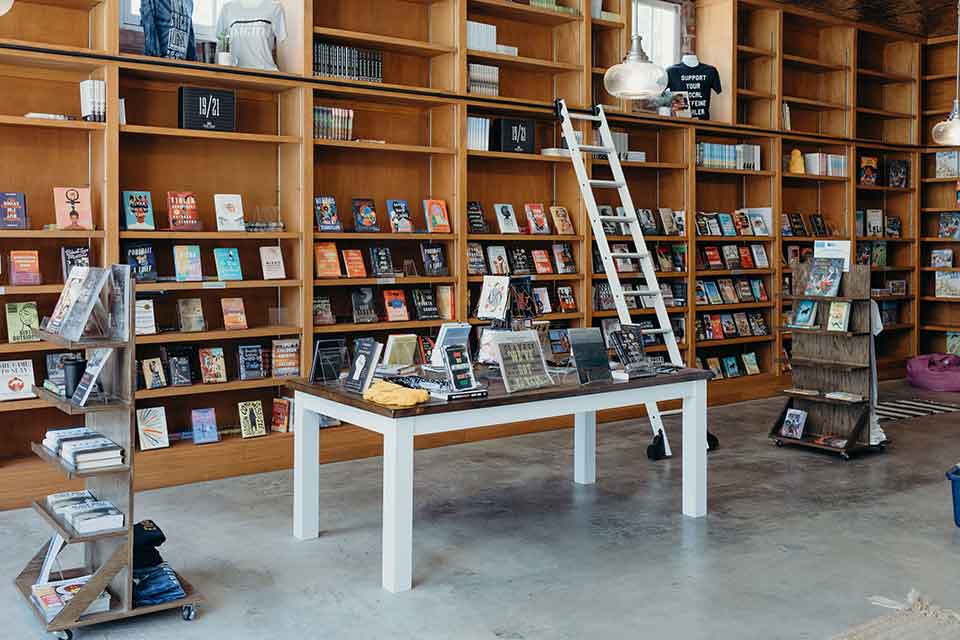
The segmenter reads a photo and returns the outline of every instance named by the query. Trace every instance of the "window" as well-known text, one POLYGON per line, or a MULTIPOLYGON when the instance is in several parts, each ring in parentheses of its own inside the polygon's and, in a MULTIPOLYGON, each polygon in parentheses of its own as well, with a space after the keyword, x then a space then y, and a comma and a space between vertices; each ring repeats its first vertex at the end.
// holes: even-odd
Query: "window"
MULTIPOLYGON (((219 11, 227 0, 193 0, 194 5, 193 14, 193 22, 195 34, 198 39, 211 40, 216 40, 215 28, 219 11)), ((122 0, 123 26, 129 28, 140 29, 140 8, 141 0, 122 0)))
POLYGON ((634 5, 636 14, 634 22, 635 33, 641 36, 644 50, 654 63, 665 69, 679 61, 681 44, 680 40, 681 26, 680 5, 660 0, 638 0, 634 5))

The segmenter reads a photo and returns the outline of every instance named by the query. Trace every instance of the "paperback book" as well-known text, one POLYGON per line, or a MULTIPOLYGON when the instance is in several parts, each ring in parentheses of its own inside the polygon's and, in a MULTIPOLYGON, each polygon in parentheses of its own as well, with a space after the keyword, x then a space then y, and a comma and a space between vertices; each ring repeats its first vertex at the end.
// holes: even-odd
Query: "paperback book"
POLYGON ((148 243, 127 243, 126 248, 127 262, 130 268, 134 278, 138 282, 157 282, 158 276, 156 262, 152 244, 148 243))
POLYGON ((497 217, 500 233, 504 234, 511 233, 520 233, 519 225, 512 204, 494 204, 494 209, 497 217))
POLYGON ((174 253, 174 263, 176 279, 178 282, 197 281, 203 281, 200 249, 199 245, 176 245, 173 247, 174 253))
POLYGON ((7 336, 9 343, 20 343, 41 341, 36 332, 39 328, 39 318, 36 301, 6 303, 5 308, 6 314, 7 336))
POLYGON ((223 281, 239 281, 243 280, 242 270, 238 248, 224 248, 218 247, 213 249, 218 280, 223 281))
POLYGON ((140 450, 145 451, 169 447, 169 436, 165 410, 163 406, 138 409, 136 413, 140 450))
POLYGON ((177 300, 178 318, 181 332, 201 332, 206 330, 206 325, 201 298, 182 298, 177 300))
POLYGON ((354 231, 359 232, 379 232, 380 228, 377 217, 375 204, 373 200, 368 198, 354 198, 352 201, 352 208, 354 220, 354 231))
POLYGON ((156 228, 152 204, 151 193, 146 191, 122 191, 122 197, 125 227, 128 230, 143 230, 152 231, 156 228))
POLYGON ((170 229, 174 231, 201 231, 203 226, 199 214, 196 195, 192 192, 175 192, 169 191, 167 195, 168 219, 170 229))
POLYGON ((266 280, 282 280, 286 278, 282 250, 280 246, 270 245, 272 246, 261 246, 259 249, 263 279, 266 280))
POLYGON ((62 230, 90 230, 94 229, 89 187, 58 187, 54 190, 55 211, 57 227, 62 230))
POLYGON ((26 195, 22 192, 4 192, 0 194, 0 229, 26 229, 28 225, 26 202, 26 195))
POLYGON ((217 230, 220 231, 246 231, 242 201, 242 196, 238 194, 214 194, 214 200, 217 230))
POLYGON ((316 196, 314 204, 316 221, 318 230, 322 232, 341 232, 343 228, 337 212, 337 206, 334 196, 316 196))
POLYGON ((238 402, 238 410, 240 421, 241 434, 242 438, 247 438, 263 436, 267 434, 265 420, 262 403, 259 399, 252 401, 238 402))
POLYGON ((414 232, 414 228, 408 202, 401 199, 389 199, 386 201, 390 227, 392 232, 399 233, 410 233, 414 232))
POLYGON ((245 313, 244 302, 243 298, 237 297, 221 298, 221 304, 223 316, 224 329, 229 331, 238 330, 244 330, 248 328, 247 319, 245 313))
POLYGON ((217 425, 216 413, 214 408, 191 409, 192 441, 196 445, 218 442, 220 438, 217 425))
POLYGON ((226 369, 223 347, 205 347, 198 350, 198 354, 200 366, 201 378, 204 384, 222 383, 227 382, 226 369))
POLYGON ((445 201, 438 200, 427 199, 423 201, 424 213, 428 233, 451 233, 451 228, 445 201))

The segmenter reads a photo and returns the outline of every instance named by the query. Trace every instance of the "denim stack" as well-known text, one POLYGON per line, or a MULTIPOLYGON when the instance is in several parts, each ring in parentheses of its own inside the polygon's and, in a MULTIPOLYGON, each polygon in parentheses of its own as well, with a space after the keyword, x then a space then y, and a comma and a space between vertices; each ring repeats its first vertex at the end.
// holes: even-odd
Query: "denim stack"
POLYGON ((134 607, 157 605, 182 598, 186 595, 173 570, 162 558, 157 549, 165 540, 165 536, 156 524, 148 519, 135 525, 134 530, 134 558, 133 571, 134 607))

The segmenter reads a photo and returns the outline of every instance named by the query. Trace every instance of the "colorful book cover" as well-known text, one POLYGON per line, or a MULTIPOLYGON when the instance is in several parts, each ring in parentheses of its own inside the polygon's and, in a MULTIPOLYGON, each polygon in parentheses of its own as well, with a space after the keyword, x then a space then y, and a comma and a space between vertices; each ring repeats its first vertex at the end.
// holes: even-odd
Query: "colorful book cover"
POLYGON ((528 224, 528 232, 531 234, 551 234, 549 223, 542 203, 525 203, 524 208, 528 224))
POLYGON ((887 186, 898 188, 907 188, 909 185, 910 160, 890 159, 886 161, 887 175, 887 186))
POLYGON ((214 200, 217 230, 220 231, 246 231, 242 200, 242 196, 238 194, 214 194, 214 200))
POLYGON ((945 213, 940 213, 939 218, 938 237, 960 240, 960 212, 949 212, 945 213))
POLYGON ((946 298, 960 298, 960 272, 935 272, 935 296, 946 298))
POLYGON ((860 165, 858 175, 858 180, 860 185, 874 186, 878 184, 879 165, 879 161, 877 157, 867 156, 860 157, 860 165))
POLYGON ((550 209, 551 216, 553 220, 555 232, 559 235, 575 235, 575 230, 572 221, 566 208, 562 206, 551 206, 550 209))
POLYGON ((563 312, 577 312, 577 306, 576 301, 572 287, 567 285, 557 287, 557 297, 560 309, 563 312))
POLYGON ((807 413, 801 410, 792 408, 787 410, 780 432, 782 437, 797 439, 802 439, 807 413))
POLYGON ((218 442, 219 438, 215 409, 213 408, 204 408, 200 409, 193 409, 191 413, 192 437, 193 443, 197 445, 218 442))
POLYGON ((338 257, 336 243, 332 242, 317 242, 315 245, 315 270, 317 278, 340 278, 342 274, 338 257))
POLYGON ((260 379, 264 377, 263 357, 260 344, 252 345, 238 345, 238 362, 239 376, 241 380, 247 380, 260 379))
POLYGON ((224 352, 222 347, 207 347, 198 349, 198 355, 200 364, 201 378, 204 384, 218 383, 222 383, 227 381, 224 352))
POLYGON ((450 233, 451 229, 450 222, 446 206, 446 202, 442 200, 424 199, 423 204, 427 231, 431 233, 450 233))
POLYGON ((143 451, 169 447, 169 438, 165 407, 161 406, 136 410, 136 416, 140 448, 143 451))
POLYGON ((827 331, 846 332, 848 327, 850 312, 850 301, 832 301, 829 308, 827 323, 827 331))
POLYGON ((58 228, 62 230, 90 230, 94 229, 89 187, 58 187, 53 189, 55 203, 56 221, 58 228))
POLYGON ((42 283, 39 262, 39 253, 35 250, 14 250, 9 252, 10 268, 10 285, 38 285, 42 283))
POLYGON ((134 277, 137 282, 157 282, 158 276, 156 262, 152 244, 148 243, 128 243, 126 246, 127 262, 134 277))
POLYGON ((148 299, 136 300, 135 305, 135 335, 152 335, 157 333, 155 313, 153 300, 148 299))
POLYGON ((17 360, 0 361, 0 401, 27 399, 36 397, 32 390, 35 383, 33 361, 29 359, 17 360))
POLYGON ((884 241, 877 241, 872 243, 870 265, 878 267, 883 267, 887 266, 887 243, 884 241))
POLYGON ((410 233, 414 232, 414 228, 408 201, 400 199, 388 199, 386 203, 388 212, 391 231, 397 233, 410 233))
POLYGON ((217 272, 218 280, 223 281, 236 281, 243 280, 242 270, 240 260, 239 252, 237 248, 219 248, 214 248, 214 255, 217 272))
POLYGON ((486 247, 487 257, 490 268, 491 275, 510 275, 510 267, 505 247, 501 245, 489 245, 486 247))
POLYGON ((745 371, 747 375, 758 375, 760 371, 758 364, 756 353, 753 352, 743 353, 741 357, 743 361, 745 371))
POLYGON ((576 273, 576 263, 574 257, 572 248, 570 244, 566 242, 552 244, 552 249, 556 266, 556 272, 559 274, 567 274, 576 273))
POLYGON ((39 328, 39 318, 36 301, 25 302, 5 303, 8 343, 35 342, 41 340, 35 333, 39 328))
POLYGON ((176 231, 198 231, 203 229, 199 214, 196 195, 192 192, 179 192, 167 191, 167 198, 168 218, 170 229, 176 231))
POLYGON ((300 372, 300 343, 299 338, 291 338, 289 339, 276 339, 272 341, 272 371, 274 376, 279 377, 285 377, 298 376, 300 372))
POLYGON ((124 213, 125 227, 128 230, 155 230, 155 222, 152 204, 151 193, 147 191, 122 191, 122 201, 124 213))
POLYGON ((142 367, 145 385, 145 389, 154 389, 168 386, 161 358, 157 357, 155 358, 147 358, 142 361, 142 367))
POLYGON ((332 312, 332 306, 330 297, 323 297, 317 297, 313 299, 313 322, 314 326, 330 325, 337 323, 332 312))
POLYGON ((347 278, 363 278, 367 277, 366 267, 363 258, 362 250, 358 249, 342 249, 343 259, 347 278))
POLYGON ((27 220, 26 197, 24 192, 4 192, 0 194, 0 229, 27 229, 27 220))
POLYGON ((283 398, 274 398, 272 402, 271 423, 271 431, 284 433, 289 432, 289 428, 291 409, 291 403, 289 399, 283 398))
POLYGON ((409 315, 406 303, 405 295, 403 290, 383 290, 384 304, 388 321, 405 321, 409 320, 409 315))
POLYGON ((206 330, 206 326, 201 298, 182 298, 177 301, 179 326, 182 332, 200 332, 206 330))
POLYGON ((812 264, 804 295, 811 296, 833 297, 838 295, 843 269, 843 260, 838 258, 815 258, 812 264))
POLYGON ((446 276, 449 272, 444 253, 444 245, 440 243, 430 242, 425 242, 420 245, 422 259, 424 266, 424 273, 429 276, 446 276))
POLYGON ((263 279, 266 280, 281 280, 286 278, 282 251, 281 246, 271 245, 269 246, 261 246, 259 249, 263 279))
POLYGON ((467 265, 468 275, 485 275, 487 271, 487 267, 482 245, 475 242, 469 242, 467 245, 467 265))
POLYGON ((953 249, 935 249, 930 252, 931 258, 931 267, 940 268, 953 268, 953 249))
POLYGON ((554 271, 549 252, 544 249, 534 249, 531 251, 533 264, 537 274, 552 274, 554 271))
POLYGON ((725 212, 719 212, 717 217, 721 230, 723 236, 737 236, 737 231, 732 215, 725 212))
POLYGON ((262 402, 259 400, 238 403, 238 411, 240 418, 241 434, 243 438, 257 437, 266 435, 267 434, 262 402))
POLYGON ((61 265, 64 282, 68 279, 70 270, 74 267, 90 267, 90 247, 86 246, 80 246, 74 247, 66 246, 62 246, 60 250, 61 256, 61 265))
POLYGON ((945 349, 946 353, 954 355, 960 355, 960 332, 947 332, 946 335, 945 349))
POLYGON ((318 230, 322 232, 339 232, 343 230, 342 225, 338 215, 336 201, 333 196, 317 196, 315 199, 315 214, 318 230))
POLYGON ((244 330, 248 328, 245 312, 243 298, 236 297, 234 298, 221 298, 221 305, 223 314, 224 326, 225 330, 244 330))
POLYGON ((811 300, 799 300, 796 304, 794 310, 791 325, 802 328, 811 328, 815 326, 817 316, 818 302, 811 300))
POLYGON ((354 220, 354 231, 359 232, 380 232, 380 227, 378 223, 375 204, 374 200, 367 198, 354 198, 352 201, 352 208, 354 220))
POLYGON ((173 247, 174 253, 174 262, 176 278, 177 282, 196 281, 203 281, 200 250, 199 245, 176 245, 173 247))
POLYGON ((724 372, 726 378, 732 378, 739 377, 743 374, 740 371, 736 356, 726 356, 721 359, 724 372))

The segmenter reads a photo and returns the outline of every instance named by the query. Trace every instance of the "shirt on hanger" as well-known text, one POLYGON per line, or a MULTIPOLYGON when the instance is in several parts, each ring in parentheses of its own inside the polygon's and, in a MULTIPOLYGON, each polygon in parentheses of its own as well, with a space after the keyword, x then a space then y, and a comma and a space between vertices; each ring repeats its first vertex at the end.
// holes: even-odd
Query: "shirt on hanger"
POLYGON ((145 38, 144 53, 149 56, 177 59, 196 60, 195 38, 192 20, 193 0, 141 0, 140 15, 145 38))
POLYGON ((239 67, 269 70, 278 70, 273 54, 277 42, 287 39, 283 7, 278 2, 268 0, 252 7, 248 6, 238 1, 227 2, 221 9, 217 25, 217 34, 227 32, 230 37, 230 49, 239 67))
POLYGON ((689 102, 691 111, 691 117, 705 120, 709 119, 709 112, 711 96, 711 90, 719 94, 722 90, 718 71, 715 67, 702 63, 694 67, 690 67, 682 63, 674 64, 667 69, 668 83, 668 89, 672 91, 688 91, 689 102))

